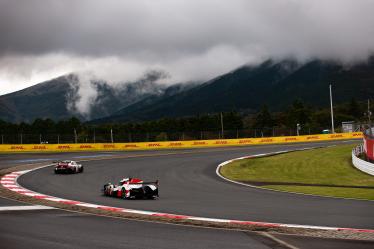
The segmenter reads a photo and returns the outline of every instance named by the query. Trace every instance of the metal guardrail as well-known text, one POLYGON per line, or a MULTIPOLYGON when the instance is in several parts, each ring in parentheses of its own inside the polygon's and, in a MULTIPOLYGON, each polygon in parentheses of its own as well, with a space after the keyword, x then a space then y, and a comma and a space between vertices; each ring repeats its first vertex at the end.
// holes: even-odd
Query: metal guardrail
POLYGON ((374 164, 359 158, 358 156, 364 152, 363 145, 359 145, 352 150, 352 162, 355 167, 361 171, 374 176, 374 164))

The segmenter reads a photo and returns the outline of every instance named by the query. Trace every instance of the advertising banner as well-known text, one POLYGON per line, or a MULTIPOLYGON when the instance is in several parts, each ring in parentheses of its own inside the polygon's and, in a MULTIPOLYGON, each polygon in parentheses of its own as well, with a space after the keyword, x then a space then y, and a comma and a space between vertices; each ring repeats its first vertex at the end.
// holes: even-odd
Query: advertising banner
MULTIPOLYGON (((59 152, 82 151, 118 151, 141 150, 169 149, 188 148, 220 147, 227 146, 261 145, 262 144, 274 144, 323 141, 349 139, 362 138, 363 136, 361 132, 356 132, 352 133, 347 133, 325 134, 298 136, 270 137, 256 138, 227 139, 209 140, 174 141, 145 142, 135 143, 101 143, 69 144, 19 144, 15 145, 9 144, 0 145, 0 152, 59 152)), ((371 156, 373 156, 373 147, 374 141, 369 142, 367 146, 370 146, 371 156)))

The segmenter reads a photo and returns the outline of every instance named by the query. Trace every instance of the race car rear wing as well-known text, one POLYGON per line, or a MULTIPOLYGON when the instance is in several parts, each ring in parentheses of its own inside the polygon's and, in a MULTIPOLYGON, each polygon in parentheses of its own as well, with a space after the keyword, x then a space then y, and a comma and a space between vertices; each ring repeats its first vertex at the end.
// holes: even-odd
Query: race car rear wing
POLYGON ((159 181, 157 180, 152 182, 148 182, 134 183, 128 183, 131 184, 136 185, 140 185, 155 184, 157 187, 159 185, 159 181))

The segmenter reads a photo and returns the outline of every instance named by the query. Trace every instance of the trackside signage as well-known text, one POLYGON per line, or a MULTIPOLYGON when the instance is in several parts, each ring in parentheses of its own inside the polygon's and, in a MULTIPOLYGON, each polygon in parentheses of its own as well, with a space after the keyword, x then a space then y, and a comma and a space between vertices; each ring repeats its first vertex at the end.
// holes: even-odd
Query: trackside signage
POLYGON ((369 136, 364 136, 364 149, 367 156, 371 161, 374 161, 374 138, 370 138, 369 136))
MULTIPOLYGON (((177 141, 148 142, 134 143, 111 143, 67 144, 45 144, 41 145, 37 144, 30 144, 14 145, 10 144, 0 145, 0 152, 48 152, 55 151, 53 152, 66 151, 106 151, 104 150, 112 151, 116 150, 120 151, 133 150, 167 149, 180 148, 195 148, 208 147, 231 146, 253 145, 285 143, 306 142, 310 142, 334 140, 362 138, 363 134, 359 131, 354 133, 324 134, 300 136, 273 137, 261 138, 224 139, 214 140, 177 141)), ((374 144, 374 140, 373 142, 372 147, 374 144)))

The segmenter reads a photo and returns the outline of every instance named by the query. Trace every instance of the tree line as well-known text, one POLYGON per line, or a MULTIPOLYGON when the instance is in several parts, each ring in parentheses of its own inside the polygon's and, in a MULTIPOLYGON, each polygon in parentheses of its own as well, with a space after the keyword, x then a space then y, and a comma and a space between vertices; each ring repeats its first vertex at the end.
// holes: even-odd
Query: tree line
MULTIPOLYGON (((65 120, 55 121, 51 119, 36 119, 30 123, 23 122, 19 123, 11 123, 0 120, 0 134, 39 134, 43 135, 54 134, 75 134, 78 136, 92 136, 92 134, 106 134, 110 131, 116 134, 139 134, 154 133, 158 134, 162 133, 193 132, 197 133, 203 131, 220 132, 221 128, 221 113, 214 113, 187 117, 171 118, 171 117, 154 120, 139 122, 110 123, 106 124, 93 124, 81 121, 75 117, 65 120)), ((223 126, 225 131, 236 131, 248 129, 257 130, 257 134, 263 136, 270 136, 274 134, 274 128, 281 130, 287 131, 291 130, 291 133, 275 134, 276 135, 292 135, 292 131, 296 130, 296 124, 300 124, 302 133, 321 133, 322 129, 327 129, 331 127, 330 109, 312 107, 299 100, 295 100, 285 111, 279 112, 272 112, 265 104, 257 113, 249 114, 245 114, 237 112, 226 112, 222 113, 223 126)), ((344 121, 349 121, 364 122, 367 118, 367 108, 366 103, 357 101, 353 99, 350 102, 341 104, 334 107, 334 111, 335 123, 337 127, 344 121)))

